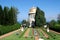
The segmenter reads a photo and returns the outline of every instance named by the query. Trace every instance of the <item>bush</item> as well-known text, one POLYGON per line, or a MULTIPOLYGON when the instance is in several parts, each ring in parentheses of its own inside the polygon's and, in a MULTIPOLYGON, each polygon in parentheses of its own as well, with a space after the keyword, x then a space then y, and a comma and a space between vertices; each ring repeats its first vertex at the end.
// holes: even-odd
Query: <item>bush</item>
POLYGON ((6 26, 0 25, 0 35, 2 35, 9 32, 13 31, 20 28, 20 24, 13 24, 15 25, 10 25, 6 26))
POLYGON ((55 26, 49 26, 49 28, 58 32, 60 32, 60 25, 58 24, 53 25, 55 26))

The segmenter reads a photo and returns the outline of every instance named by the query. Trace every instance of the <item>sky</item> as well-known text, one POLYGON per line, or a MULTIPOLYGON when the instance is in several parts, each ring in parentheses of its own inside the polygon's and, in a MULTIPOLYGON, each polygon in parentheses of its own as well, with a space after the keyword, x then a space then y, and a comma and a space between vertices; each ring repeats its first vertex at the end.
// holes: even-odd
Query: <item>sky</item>
POLYGON ((49 21, 53 19, 55 19, 56 20, 59 13, 60 15, 60 0, 0 0, 0 4, 3 8, 4 6, 11 7, 12 6, 17 8, 19 12, 19 14, 17 14, 17 21, 19 22, 25 19, 28 19, 28 16, 30 8, 32 8, 34 5, 34 7, 38 7, 45 12, 45 17, 47 21, 49 21))

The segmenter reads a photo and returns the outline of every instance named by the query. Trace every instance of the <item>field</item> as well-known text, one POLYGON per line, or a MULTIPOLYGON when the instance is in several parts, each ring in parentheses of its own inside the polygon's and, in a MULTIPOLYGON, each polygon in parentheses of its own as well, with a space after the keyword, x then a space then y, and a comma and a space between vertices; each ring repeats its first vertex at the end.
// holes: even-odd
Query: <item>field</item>
POLYGON ((38 35, 40 39, 41 38, 45 40, 60 40, 60 34, 57 34, 51 31, 50 32, 46 32, 46 29, 43 28, 25 28, 23 32, 21 31, 20 30, 14 33, 7 37, 0 39, 1 40, 38 40, 36 39, 35 38, 36 35, 34 35, 34 31, 32 30, 36 30, 37 32, 37 34, 40 34, 38 35), (23 36, 26 35, 27 34, 28 36, 23 36), (29 32, 27 32, 28 30, 29 29, 29 32), (48 39, 47 37, 48 35, 48 39), (25 33, 26 33, 26 34, 25 34, 25 33))

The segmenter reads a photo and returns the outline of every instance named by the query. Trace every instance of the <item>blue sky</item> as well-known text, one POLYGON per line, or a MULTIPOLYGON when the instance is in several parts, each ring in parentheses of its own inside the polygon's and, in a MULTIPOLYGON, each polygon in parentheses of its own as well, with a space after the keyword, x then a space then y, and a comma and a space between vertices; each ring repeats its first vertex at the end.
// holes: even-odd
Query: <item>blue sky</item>
POLYGON ((23 19, 27 19, 28 17, 29 9, 34 6, 37 7, 37 6, 42 10, 45 12, 45 16, 47 21, 49 21, 53 19, 57 19, 57 16, 60 12, 60 0, 0 0, 0 5, 2 5, 2 7, 6 6, 10 7, 13 6, 17 8, 20 13, 17 15, 17 19, 18 21, 22 21, 23 19))

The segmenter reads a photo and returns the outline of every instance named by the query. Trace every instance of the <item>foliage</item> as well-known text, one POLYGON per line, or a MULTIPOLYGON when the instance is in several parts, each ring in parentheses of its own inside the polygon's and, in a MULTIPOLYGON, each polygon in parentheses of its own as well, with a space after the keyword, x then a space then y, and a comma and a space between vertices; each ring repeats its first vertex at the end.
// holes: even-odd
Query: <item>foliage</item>
POLYGON ((0 35, 4 34, 17 29, 20 28, 19 24, 15 24, 17 23, 17 19, 16 16, 18 12, 18 10, 17 9, 13 7, 9 8, 5 6, 3 9, 1 5, 0 6, 0 35))
POLYGON ((57 23, 56 22, 55 20, 51 20, 49 24, 52 26, 53 26, 57 23))
POLYGON ((37 7, 37 9, 35 17, 35 26, 40 26, 46 23, 45 15, 44 12, 37 7))
POLYGON ((20 24, 16 23, 16 24, 9 26, 11 25, 6 26, 0 25, 0 35, 2 35, 9 32, 20 28, 20 24))
POLYGON ((51 20, 49 24, 51 25, 49 25, 50 29, 60 32, 60 24, 58 24, 55 20, 51 20))
POLYGON ((22 24, 26 24, 26 20, 24 20, 23 19, 22 24))
POLYGON ((17 21, 16 15, 18 12, 18 10, 17 9, 13 7, 9 8, 5 6, 2 10, 2 6, 0 4, 0 25, 11 25, 16 23, 17 21))
POLYGON ((59 25, 60 23, 60 13, 57 18, 57 21, 59 25))
POLYGON ((22 22, 22 26, 23 24, 27 24, 26 25, 27 28, 29 26, 29 22, 25 20, 23 20, 22 22))

